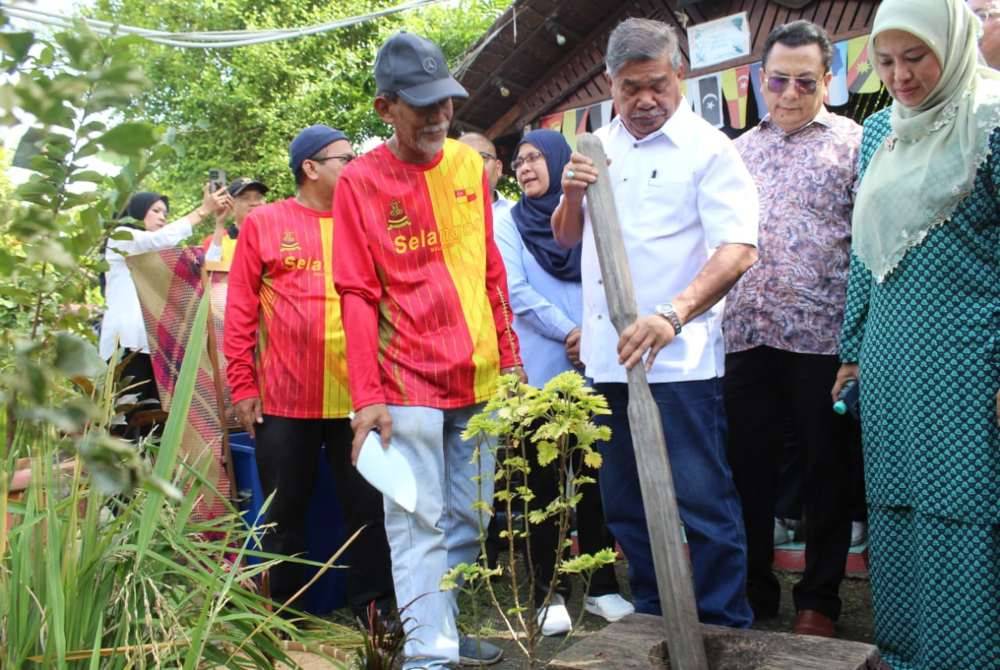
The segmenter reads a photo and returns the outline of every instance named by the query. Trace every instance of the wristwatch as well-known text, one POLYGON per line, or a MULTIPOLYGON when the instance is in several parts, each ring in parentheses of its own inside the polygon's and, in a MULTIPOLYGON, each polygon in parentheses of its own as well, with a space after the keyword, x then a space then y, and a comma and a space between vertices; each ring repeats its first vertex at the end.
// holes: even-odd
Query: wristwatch
POLYGON ((672 304, 673 303, 662 303, 655 306, 655 313, 668 321, 672 326, 674 330, 675 336, 680 335, 682 331, 682 324, 672 304))

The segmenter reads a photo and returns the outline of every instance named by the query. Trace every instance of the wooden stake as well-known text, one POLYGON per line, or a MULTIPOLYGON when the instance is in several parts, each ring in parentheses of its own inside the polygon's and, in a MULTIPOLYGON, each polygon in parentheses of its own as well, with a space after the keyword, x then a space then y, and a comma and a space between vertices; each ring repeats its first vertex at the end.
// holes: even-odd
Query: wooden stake
MULTIPOLYGON (((689 561, 686 554, 676 502, 674 485, 659 411, 653 399, 642 362, 628 371, 628 415, 646 517, 671 664, 675 670, 707 670, 708 666, 698 618, 689 561)), ((590 133, 578 136, 578 150, 593 161, 599 172, 598 180, 587 188, 587 202, 606 295, 612 321, 619 334, 638 318, 638 308, 618 218, 606 156, 599 140, 590 133)))

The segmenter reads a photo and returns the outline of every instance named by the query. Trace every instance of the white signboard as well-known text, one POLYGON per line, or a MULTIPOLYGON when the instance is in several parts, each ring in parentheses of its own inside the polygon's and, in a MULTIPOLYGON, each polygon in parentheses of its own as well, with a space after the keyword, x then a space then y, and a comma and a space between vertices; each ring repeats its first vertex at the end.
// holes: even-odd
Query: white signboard
POLYGON ((691 69, 695 70, 733 59, 749 56, 751 52, 751 43, 748 16, 746 12, 741 13, 708 22, 691 26, 687 29, 691 69))

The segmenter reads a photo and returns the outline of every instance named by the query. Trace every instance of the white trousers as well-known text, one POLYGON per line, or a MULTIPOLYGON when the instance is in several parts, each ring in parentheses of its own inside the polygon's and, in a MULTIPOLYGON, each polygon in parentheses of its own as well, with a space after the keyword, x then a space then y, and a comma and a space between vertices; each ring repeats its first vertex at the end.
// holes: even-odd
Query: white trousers
POLYGON ((414 473, 418 490, 416 508, 412 515, 388 498, 384 498, 385 526, 392 557, 392 568, 396 597, 409 636, 404 649, 404 670, 440 668, 459 663, 456 591, 442 592, 439 587, 442 576, 458 563, 473 563, 478 556, 480 525, 484 528, 490 520, 473 506, 477 500, 493 501, 495 459, 492 442, 481 445, 478 464, 471 461, 478 441, 464 442, 461 437, 469 419, 482 409, 482 404, 450 410, 441 410, 424 407, 392 406, 388 408, 393 421, 392 444, 403 453, 414 473))

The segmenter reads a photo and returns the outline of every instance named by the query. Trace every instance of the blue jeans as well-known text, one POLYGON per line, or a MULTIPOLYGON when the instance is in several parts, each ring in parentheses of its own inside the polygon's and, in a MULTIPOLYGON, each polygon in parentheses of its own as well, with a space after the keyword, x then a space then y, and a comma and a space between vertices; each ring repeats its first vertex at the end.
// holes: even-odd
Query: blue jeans
MULTIPOLYGON (((726 456, 726 422, 721 378, 697 381, 651 384, 651 390, 661 416, 681 519, 684 525, 691 561, 699 618, 702 622, 740 628, 749 627, 753 616, 746 597, 747 550, 740 503, 726 456)), ((629 560, 629 577, 636 610, 641 613, 662 614, 627 413, 628 386, 620 383, 595 384, 595 389, 607 398, 612 414, 598 419, 613 430, 611 441, 599 447, 604 461, 600 475, 600 485, 607 524, 629 560)))
POLYGON ((459 662, 459 641, 456 619, 458 608, 455 591, 440 591, 440 582, 445 572, 460 563, 474 563, 479 552, 480 525, 485 526, 489 520, 473 507, 477 500, 493 501, 495 458, 492 443, 482 444, 478 463, 472 463, 472 454, 477 444, 461 439, 469 419, 481 410, 483 405, 446 410, 390 405, 388 409, 393 421, 392 444, 402 452, 414 472, 418 490, 416 508, 412 515, 389 498, 384 498, 385 528, 391 553, 393 578, 397 600, 408 636, 404 649, 405 659, 403 666, 406 670, 446 668, 459 662))

